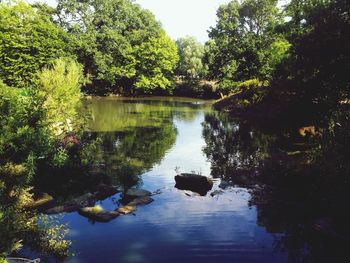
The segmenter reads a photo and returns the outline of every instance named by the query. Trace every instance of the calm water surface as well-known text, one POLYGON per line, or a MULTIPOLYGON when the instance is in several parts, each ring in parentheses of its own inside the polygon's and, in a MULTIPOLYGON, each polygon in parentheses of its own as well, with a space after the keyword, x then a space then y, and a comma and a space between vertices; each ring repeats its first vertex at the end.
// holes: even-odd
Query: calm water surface
MULTIPOLYGON (((205 196, 189 196, 187 192, 181 191, 174 188, 175 169, 184 172, 196 172, 217 177, 220 170, 214 168, 205 151, 209 142, 205 140, 203 129, 208 129, 208 122, 212 113, 210 103, 196 100, 167 98, 137 99, 122 99, 103 98, 91 100, 89 107, 92 113, 89 136, 102 139, 103 151, 96 153, 106 174, 114 183, 129 187, 134 185, 153 192, 160 189, 161 193, 154 196, 155 201, 147 206, 139 207, 134 215, 121 216, 108 223, 94 223, 76 213, 63 214, 61 222, 69 224, 70 232, 67 238, 73 241, 72 252, 76 255, 68 258, 65 262, 181 262, 286 262, 286 254, 276 248, 276 241, 279 237, 278 233, 272 234, 257 223, 257 208, 249 205, 250 194, 246 188, 233 187, 225 191, 222 195, 211 197, 210 192, 205 196)), ((114 210, 118 206, 119 194, 99 203, 106 209, 114 210)), ((215 178, 212 191, 217 190, 221 179, 215 178)))

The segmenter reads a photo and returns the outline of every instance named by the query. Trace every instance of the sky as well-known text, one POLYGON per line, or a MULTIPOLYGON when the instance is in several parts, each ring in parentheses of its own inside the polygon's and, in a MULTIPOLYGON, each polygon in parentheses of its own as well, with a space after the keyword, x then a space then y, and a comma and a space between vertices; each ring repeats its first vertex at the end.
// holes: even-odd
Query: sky
MULTIPOLYGON (((158 21, 160 21, 163 27, 171 38, 175 40, 181 37, 190 36, 195 36, 200 42, 204 42, 208 40, 208 36, 207 31, 211 26, 215 26, 216 22, 216 11, 221 4, 227 3, 231 0, 136 0, 135 2, 141 5, 143 8, 148 9, 153 13, 158 21)), ((55 0, 40 0, 53 6, 57 5, 55 0)), ((28 2, 32 2, 35 0, 28 0, 28 2)))
POLYGON ((208 39, 207 31, 211 26, 215 26, 216 22, 216 11, 221 4, 228 3, 230 0, 136 0, 142 7, 151 10, 155 15, 157 20, 161 22, 166 31, 174 40, 188 35, 191 36, 195 36, 199 41, 204 42, 208 39))

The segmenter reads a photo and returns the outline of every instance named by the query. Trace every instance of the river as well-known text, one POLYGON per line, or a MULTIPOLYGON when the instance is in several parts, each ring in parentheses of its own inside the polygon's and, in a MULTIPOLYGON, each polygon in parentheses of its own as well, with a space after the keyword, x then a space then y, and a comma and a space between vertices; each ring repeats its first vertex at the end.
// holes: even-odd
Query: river
MULTIPOLYGON (((76 212, 59 215, 59 222, 67 225, 69 232, 66 238, 72 241, 72 256, 64 260, 69 263, 88 262, 120 263, 147 262, 157 263, 172 262, 194 263, 219 262, 259 263, 290 262, 327 262, 336 252, 340 256, 347 251, 328 243, 334 241, 314 233, 313 220, 318 217, 311 213, 306 200, 293 193, 293 200, 281 205, 279 200, 252 202, 252 187, 259 187, 255 181, 246 176, 241 176, 234 180, 230 177, 235 171, 260 166, 262 160, 271 154, 277 146, 276 138, 232 121, 226 116, 213 111, 211 102, 192 99, 155 97, 149 98, 110 98, 94 98, 88 101, 88 109, 92 116, 85 136, 90 140, 96 140, 99 147, 92 151, 99 168, 91 174, 98 174, 99 178, 105 182, 125 188, 135 187, 145 189, 158 194, 153 196, 154 202, 148 205, 139 207, 133 214, 119 217, 108 223, 100 223, 89 220, 76 212), (213 177, 214 186, 206 195, 202 196, 175 188, 174 176, 180 172, 196 173, 213 177), (219 185, 224 180, 230 181, 230 186, 216 195, 210 195, 215 191, 220 190, 219 185)), ((117 194, 97 203, 107 210, 114 210, 120 205, 121 195, 117 194)), ((91 179, 78 182, 79 188, 91 187, 91 179)), ((68 185, 57 191, 70 192, 68 185)))

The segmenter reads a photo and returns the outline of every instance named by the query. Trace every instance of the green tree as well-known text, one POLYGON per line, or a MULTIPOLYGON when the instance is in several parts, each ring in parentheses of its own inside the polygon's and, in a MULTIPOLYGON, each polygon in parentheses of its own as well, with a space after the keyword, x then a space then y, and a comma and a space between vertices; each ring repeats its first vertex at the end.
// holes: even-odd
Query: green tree
POLYGON ((206 72, 206 67, 203 62, 204 52, 204 46, 193 37, 188 36, 188 37, 178 39, 176 42, 178 48, 179 58, 179 62, 175 73, 179 76, 189 80, 194 80, 205 77, 206 72))
POLYGON ((256 78, 263 80, 269 79, 273 71, 270 61, 275 63, 276 58, 270 59, 270 52, 274 50, 275 43, 280 37, 276 36, 273 30, 280 20, 277 4, 277 0, 265 0, 261 1, 253 0, 245 0, 241 2, 234 0, 220 7, 217 12, 218 20, 217 25, 209 31, 210 40, 207 44, 207 51, 206 60, 209 66, 209 76, 214 79, 219 79, 221 83, 228 82, 230 86, 235 82, 243 81, 256 78))
POLYGON ((179 59, 176 46, 173 40, 171 40, 164 32, 158 35, 160 36, 150 38, 148 41, 141 43, 141 45, 135 47, 136 68, 137 74, 133 85, 138 89, 142 89, 146 92, 150 92, 157 88, 164 89, 170 89, 172 86, 172 81, 175 68, 179 59))
POLYGON ((103 84, 110 87, 120 87, 131 89, 135 86, 140 90, 141 84, 145 85, 145 90, 149 91, 158 85, 161 88, 168 86, 168 81, 169 63, 150 63, 150 61, 164 61, 163 56, 168 52, 172 61, 172 46, 164 35, 164 32, 152 13, 143 9, 132 1, 128 0, 99 0, 85 1, 59 0, 57 9, 58 15, 58 20, 69 32, 75 36, 76 46, 76 52, 78 57, 78 61, 84 65, 85 73, 90 75, 94 85, 103 84), (151 50, 151 45, 155 45, 160 51, 155 49, 151 50), (146 63, 148 67, 146 72, 145 67, 146 63), (140 56, 142 53, 144 57, 140 56))
POLYGON ((302 104, 309 109, 315 107, 317 112, 323 117, 325 112, 335 110, 343 107, 341 103, 345 101, 349 98, 350 84, 350 78, 348 72, 350 72, 350 13, 349 15, 350 5, 349 1, 342 0, 336 1, 319 1, 313 0, 302 2, 296 0, 291 2, 287 9, 289 12, 291 20, 283 26, 287 37, 292 46, 290 50, 290 55, 279 67, 278 73, 276 72, 273 85, 275 89, 285 94, 293 94, 292 99, 302 104))
POLYGON ((67 55, 67 49, 68 37, 64 30, 52 23, 48 17, 44 15, 36 9, 21 1, 14 4, 7 2, 0 3, 0 79, 9 86, 20 87, 25 87, 34 83, 36 72, 56 58, 63 55, 67 55))

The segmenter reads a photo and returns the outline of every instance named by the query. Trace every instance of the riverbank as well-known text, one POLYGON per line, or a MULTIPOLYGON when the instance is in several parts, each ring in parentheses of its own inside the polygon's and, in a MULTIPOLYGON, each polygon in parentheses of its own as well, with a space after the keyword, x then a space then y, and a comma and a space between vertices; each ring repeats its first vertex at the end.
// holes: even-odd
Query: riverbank
POLYGON ((203 80, 199 80, 191 81, 178 79, 174 83, 174 88, 165 90, 161 89, 156 89, 151 92, 153 93, 145 93, 144 91, 135 89, 125 89, 121 87, 110 87, 100 88, 105 86, 101 85, 91 84, 86 86, 83 91, 89 96, 105 96, 128 97, 136 97, 134 98, 143 97, 185 97, 197 99, 217 99, 221 97, 221 95, 216 82, 214 81, 203 80))

